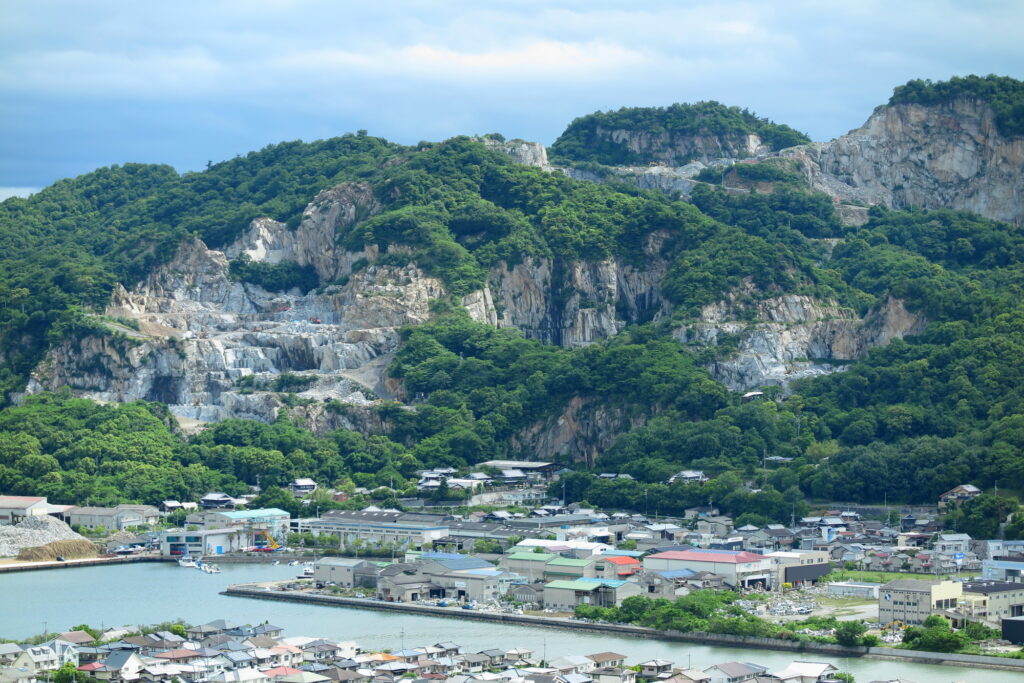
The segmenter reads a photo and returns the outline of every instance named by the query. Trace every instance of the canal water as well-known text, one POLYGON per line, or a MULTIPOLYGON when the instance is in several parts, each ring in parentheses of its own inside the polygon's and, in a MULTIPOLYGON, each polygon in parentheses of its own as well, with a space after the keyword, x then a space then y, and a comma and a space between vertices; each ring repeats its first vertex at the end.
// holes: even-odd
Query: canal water
POLYGON ((1006 672, 860 659, 841 659, 820 655, 702 646, 694 644, 592 634, 520 625, 493 624, 468 620, 230 597, 218 594, 230 584, 290 578, 298 569, 287 565, 247 564, 223 564, 221 574, 209 574, 168 563, 138 563, 0 574, 0 638, 21 639, 45 630, 59 631, 84 622, 97 627, 155 623, 178 618, 195 625, 219 618, 241 623, 260 623, 267 620, 285 629, 285 636, 319 636, 358 643, 363 648, 398 648, 424 645, 450 640, 473 652, 488 648, 525 647, 550 660, 563 655, 614 651, 627 655, 630 665, 656 657, 700 669, 725 661, 754 662, 778 671, 794 659, 830 661, 855 676, 859 683, 900 678, 919 683, 983 683, 1024 682, 1024 675, 1006 672))

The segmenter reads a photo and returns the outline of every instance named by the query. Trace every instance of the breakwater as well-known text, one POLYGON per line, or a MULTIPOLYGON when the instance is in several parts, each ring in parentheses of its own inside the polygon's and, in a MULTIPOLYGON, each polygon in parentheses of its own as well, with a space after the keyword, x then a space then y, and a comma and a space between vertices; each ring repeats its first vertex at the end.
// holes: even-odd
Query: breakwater
POLYGON ((581 622, 573 619, 447 608, 289 591, 258 589, 248 585, 232 585, 221 594, 229 596, 417 614, 428 616, 524 625, 535 627, 590 632, 601 632, 620 636, 699 643, 705 645, 762 649, 779 651, 822 654, 837 657, 858 657, 881 660, 979 668, 1024 673, 1024 660, 978 655, 969 655, 925 652, 877 647, 849 647, 826 643, 790 641, 767 638, 698 632, 665 631, 630 625, 581 622))
POLYGON ((101 565, 112 565, 129 564, 143 562, 174 562, 173 558, 166 558, 152 555, 136 556, 101 557, 74 559, 63 561, 48 561, 28 562, 30 561, 0 564, 0 574, 6 573, 87 567, 101 565))

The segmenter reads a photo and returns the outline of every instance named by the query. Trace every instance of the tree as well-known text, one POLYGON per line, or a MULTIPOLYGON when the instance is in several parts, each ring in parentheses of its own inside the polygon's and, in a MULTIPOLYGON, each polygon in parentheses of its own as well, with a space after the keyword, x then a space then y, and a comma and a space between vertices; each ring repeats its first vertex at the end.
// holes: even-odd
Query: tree
POLYGON ((860 621, 844 621, 839 623, 835 630, 835 636, 838 643, 845 646, 853 646, 858 644, 860 638, 867 630, 866 625, 860 621))
POLYGON ((91 679, 85 672, 77 670, 73 664, 69 662, 58 669, 52 672, 50 679, 55 683, 88 683, 91 679))

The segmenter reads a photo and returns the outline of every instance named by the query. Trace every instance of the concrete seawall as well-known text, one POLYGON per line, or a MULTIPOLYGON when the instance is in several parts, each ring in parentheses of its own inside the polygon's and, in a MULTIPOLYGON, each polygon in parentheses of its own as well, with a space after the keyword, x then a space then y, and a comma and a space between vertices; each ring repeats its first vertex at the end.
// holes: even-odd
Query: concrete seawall
POLYGON ((981 668, 1024 673, 1024 660, 985 656, 922 652, 889 648, 846 647, 834 644, 792 641, 714 633, 665 631, 623 624, 590 623, 561 618, 433 607, 327 595, 268 590, 257 590, 247 586, 231 586, 221 594, 231 596, 281 601, 300 602, 330 606, 400 612, 430 616, 527 625, 535 627, 610 633, 621 636, 700 643, 710 645, 822 654, 845 657, 863 657, 872 659, 981 668))
POLYGON ((0 564, 0 574, 5 573, 59 569, 65 569, 90 566, 123 564, 141 562, 162 562, 175 561, 171 558, 165 558, 157 556, 126 556, 124 557, 105 557, 74 559, 63 561, 17 562, 19 563, 0 564))

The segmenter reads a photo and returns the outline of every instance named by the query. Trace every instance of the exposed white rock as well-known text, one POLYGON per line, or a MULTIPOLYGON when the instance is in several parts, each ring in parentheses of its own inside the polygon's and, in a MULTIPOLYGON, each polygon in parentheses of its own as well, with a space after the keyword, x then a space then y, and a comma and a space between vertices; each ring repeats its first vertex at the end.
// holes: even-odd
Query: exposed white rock
POLYGON ((222 253, 194 240, 183 243, 173 259, 156 270, 130 291, 118 286, 106 314, 135 320, 140 331, 124 330, 125 336, 92 336, 66 342, 52 351, 33 374, 27 389, 28 394, 70 385, 79 395, 106 401, 152 400, 167 403, 174 414, 190 420, 213 421, 237 416, 271 421, 284 404, 276 393, 239 386, 238 381, 249 374, 267 386, 283 372, 307 375, 313 383, 298 394, 316 401, 336 400, 365 406, 367 386, 379 395, 387 392, 381 376, 386 366, 377 361, 397 348, 397 330, 401 325, 423 323, 430 317, 429 302, 445 293, 441 282, 422 273, 413 265, 402 267, 368 264, 353 274, 351 266, 359 260, 376 258, 376 250, 348 253, 335 245, 334 230, 376 210, 368 186, 344 185, 319 194, 295 234, 279 222, 258 218, 244 235, 222 253), (305 294, 295 291, 277 294, 229 278, 229 257, 245 254, 254 261, 279 262, 286 259, 315 266, 322 277, 345 277, 348 281, 305 294))
POLYGON ((1024 220, 1024 176, 1019 172, 1024 165, 1024 137, 1006 138, 998 131, 991 108, 983 101, 967 98, 959 98, 945 104, 928 106, 912 104, 879 107, 862 127, 827 143, 817 143, 784 150, 781 155, 799 160, 813 187, 839 198, 895 207, 947 208, 971 211, 987 217, 1021 224, 1024 220))
POLYGON ((481 140, 486 146, 509 156, 516 163, 523 165, 544 168, 549 167, 547 154, 545 146, 540 143, 526 141, 518 139, 504 141, 486 137, 481 140))
POLYGON ((744 390, 766 385, 785 385, 797 378, 840 371, 844 365, 832 361, 851 361, 862 357, 871 348, 884 345, 893 339, 920 333, 927 322, 922 315, 908 311, 901 300, 890 298, 862 319, 843 309, 804 296, 788 295, 757 302, 752 315, 756 322, 741 321, 728 301, 703 308, 701 321, 675 329, 675 335, 681 342, 713 346, 721 343, 723 335, 737 335, 737 351, 725 359, 716 361, 709 368, 714 377, 733 390, 744 390))

